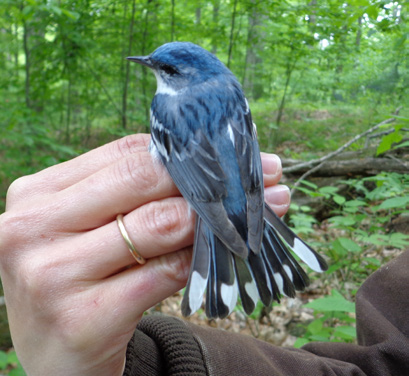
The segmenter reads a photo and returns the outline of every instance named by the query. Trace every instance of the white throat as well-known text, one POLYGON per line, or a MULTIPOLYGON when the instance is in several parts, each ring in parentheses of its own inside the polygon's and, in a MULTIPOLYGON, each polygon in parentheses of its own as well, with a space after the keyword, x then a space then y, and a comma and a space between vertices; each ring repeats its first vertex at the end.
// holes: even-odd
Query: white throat
POLYGON ((177 91, 172 88, 168 85, 166 83, 158 73, 154 71, 157 81, 157 89, 156 94, 164 94, 168 95, 173 96, 177 95, 177 91))

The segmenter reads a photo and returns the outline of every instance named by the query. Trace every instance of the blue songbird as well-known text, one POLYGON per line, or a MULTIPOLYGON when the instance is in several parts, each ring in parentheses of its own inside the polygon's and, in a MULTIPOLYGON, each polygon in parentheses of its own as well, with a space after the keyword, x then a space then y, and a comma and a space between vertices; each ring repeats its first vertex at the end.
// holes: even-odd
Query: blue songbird
POLYGON ((189 316, 202 306, 204 292, 206 296, 205 312, 209 318, 224 318, 234 309, 239 294, 245 312, 250 315, 259 299, 266 307, 283 295, 294 297, 296 290, 303 290, 309 283, 307 275, 292 255, 290 249, 314 271, 321 272, 328 268, 324 259, 292 232, 278 217, 264 201, 263 175, 257 136, 248 103, 235 76, 217 57, 199 46, 188 42, 172 42, 161 46, 148 56, 128 57, 128 59, 148 67, 153 71, 157 80, 157 90, 151 105, 151 153, 161 160, 181 193, 196 213, 194 249, 191 271, 182 303, 182 314, 189 316))

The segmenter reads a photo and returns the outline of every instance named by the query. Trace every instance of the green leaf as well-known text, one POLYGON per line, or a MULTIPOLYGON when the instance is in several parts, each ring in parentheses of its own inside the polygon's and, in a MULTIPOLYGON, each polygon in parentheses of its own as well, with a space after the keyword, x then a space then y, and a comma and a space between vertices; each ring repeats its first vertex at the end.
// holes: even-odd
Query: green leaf
POLYGON ((409 246, 409 235, 397 232, 390 235, 389 242, 390 245, 397 248, 402 249, 403 249, 409 246))
POLYGON ((356 337, 356 328, 352 326, 339 326, 335 328, 334 335, 343 339, 348 340, 355 339, 356 337))
POLYGON ((348 238, 340 237, 339 236, 338 240, 342 247, 348 251, 353 252, 359 252, 361 251, 361 247, 354 241, 348 238))
POLYGON ((5 369, 8 365, 8 358, 7 354, 3 351, 0 351, 0 369, 5 369))
POLYGON ((80 17, 79 13, 72 11, 66 10, 68 9, 61 8, 62 13, 66 15, 68 17, 74 20, 78 20, 79 16, 80 17))
POLYGON ((16 368, 10 371, 9 376, 26 376, 26 374, 24 370, 20 364, 16 368))
POLYGON ((396 115, 392 115, 393 118, 406 122, 409 122, 409 118, 396 115))
POLYGON ((342 196, 338 195, 334 195, 333 198, 334 201, 339 205, 343 205, 345 203, 346 199, 342 196))
POLYGON ((337 187, 329 186, 324 186, 326 187, 321 187, 318 191, 325 194, 329 194, 331 195, 335 194, 338 190, 338 188, 337 187))
POLYGON ((371 19, 376 20, 378 16, 379 12, 379 8, 378 4, 374 4, 367 7, 366 12, 371 19))
POLYGON ((366 202, 362 200, 350 200, 345 203, 345 206, 350 207, 356 207, 367 206, 366 202))
POLYGON ((17 355, 15 351, 11 351, 7 354, 8 358, 8 363, 11 364, 15 364, 19 363, 19 361, 17 355))
POLYGON ((331 243, 332 245, 332 247, 338 256, 343 256, 347 255, 347 253, 346 249, 342 246, 338 239, 336 239, 331 243))
POLYGON ((372 234, 365 239, 363 239, 365 242, 380 246, 385 246, 389 245, 389 238, 387 235, 381 234, 372 234))
POLYGON ((382 202, 378 207, 378 209, 386 209, 399 208, 404 209, 405 207, 409 202, 409 196, 405 196, 407 197, 396 197, 388 199, 382 202))
POLYGON ((300 348, 311 341, 307 340, 309 339, 303 338, 297 338, 293 346, 293 347, 298 348, 300 348))
POLYGON ((301 183, 315 190, 318 189, 318 186, 315 184, 306 180, 302 180, 301 183))
POLYGON ((322 194, 314 191, 307 188, 298 186, 296 189, 302 192, 311 197, 321 197, 324 195, 322 194))
POLYGON ((378 267, 382 266, 381 265, 381 261, 374 257, 365 257, 364 260, 365 260, 369 263, 377 266, 378 267))
POLYGON ((407 142, 399 143, 399 144, 394 146, 393 149, 394 150, 405 147, 408 147, 409 145, 409 141, 405 141, 407 142))
POLYGON ((355 225, 356 221, 354 217, 349 215, 347 216, 335 216, 329 219, 328 221, 336 226, 351 226, 355 225))
POLYGON ((307 327, 307 328, 311 334, 315 335, 316 334, 321 333, 321 332, 323 328, 323 324, 321 320, 317 319, 315 320, 313 320, 307 327))
POLYGON ((397 143, 399 143, 402 139, 403 138, 402 134, 395 130, 395 132, 389 134, 384 136, 381 141, 377 149, 376 155, 379 155, 391 149, 392 144, 397 143))
POLYGON ((355 313, 355 304, 347 300, 340 295, 336 296, 329 296, 317 299, 305 305, 305 307, 315 309, 313 310, 324 312, 336 312, 334 311, 344 312, 355 313))
POLYGON ((329 342, 330 340, 330 335, 328 334, 324 335, 313 335, 309 338, 313 341, 324 342, 329 342))

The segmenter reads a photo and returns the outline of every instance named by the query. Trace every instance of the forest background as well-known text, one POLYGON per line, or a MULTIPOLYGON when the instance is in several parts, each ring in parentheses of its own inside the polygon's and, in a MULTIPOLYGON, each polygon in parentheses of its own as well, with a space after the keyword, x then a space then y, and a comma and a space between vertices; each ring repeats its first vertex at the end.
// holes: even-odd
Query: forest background
MULTIPOLYGON (((177 40, 194 42, 216 54, 238 77, 249 100, 263 150, 276 152, 282 157, 306 161, 323 156, 345 144, 348 140, 387 119, 394 120, 379 129, 383 133, 368 145, 364 138, 350 145, 349 150, 360 150, 375 145, 374 157, 392 149, 408 147, 406 132, 409 124, 409 50, 408 1, 354 0, 293 1, 253 0, 170 1, 153 0, 0 0, 0 214, 4 209, 7 188, 13 180, 70 158, 126 134, 149 131, 149 108, 156 86, 155 78, 147 69, 130 63, 125 56, 148 54, 163 43, 177 40)), ((310 205, 294 202, 293 213, 287 220, 329 257, 331 266, 325 285, 318 291, 315 302, 306 295, 303 299, 310 302, 310 317, 302 323, 303 329, 293 335, 299 345, 312 340, 335 340, 354 341, 354 295, 361 282, 390 256, 409 245, 405 232, 388 227, 396 218, 408 215, 409 180, 407 174, 380 171, 326 186, 313 181, 300 183, 299 188, 306 196, 326 202, 327 214, 318 218, 310 205)), ((271 321, 270 313, 259 310, 252 321, 245 320, 253 335, 263 337, 260 327, 263 317, 271 321)), ((0 368, 14 369, 14 357, 4 358, 0 352, 0 368)), ((8 334, 4 328, 2 348, 10 346, 8 334)), ((295 320, 287 317, 286 331, 295 320)))

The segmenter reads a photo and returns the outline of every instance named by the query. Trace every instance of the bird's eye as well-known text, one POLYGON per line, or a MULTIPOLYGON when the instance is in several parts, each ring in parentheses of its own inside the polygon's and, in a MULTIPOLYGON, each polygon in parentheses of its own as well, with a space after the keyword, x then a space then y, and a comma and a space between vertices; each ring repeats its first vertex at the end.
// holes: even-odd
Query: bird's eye
POLYGON ((166 73, 170 75, 174 75, 179 73, 178 72, 176 69, 169 65, 165 64, 164 64, 159 67, 166 73))

